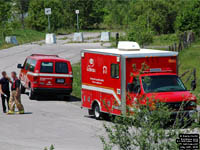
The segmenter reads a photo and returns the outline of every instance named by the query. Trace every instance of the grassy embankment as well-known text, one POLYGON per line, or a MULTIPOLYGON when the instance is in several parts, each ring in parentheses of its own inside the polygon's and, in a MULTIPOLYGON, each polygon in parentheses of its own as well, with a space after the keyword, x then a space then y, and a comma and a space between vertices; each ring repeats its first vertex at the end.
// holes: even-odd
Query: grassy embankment
MULTIPOLYGON (((200 65, 200 40, 199 40, 192 44, 192 46, 186 49, 179 53, 179 64, 180 62, 179 74, 181 74, 188 70, 193 70, 191 69, 196 68, 197 70, 197 87, 194 93, 199 95, 200 91, 200 85, 199 87, 200 79, 200 69, 198 68, 200 65)), ((80 74, 81 76, 80 69, 80 63, 78 64, 73 65, 74 80, 73 87, 73 91, 72 95, 73 95, 80 98, 81 84, 81 79, 80 74)), ((155 36, 154 38, 154 42, 150 45, 153 46, 167 46, 172 44, 175 42, 177 42, 177 40, 174 35, 163 35, 159 36, 155 36)), ((193 78, 192 78, 187 82, 185 84, 188 90, 191 89, 190 86, 190 84, 193 78)), ((184 83, 187 79, 190 73, 188 74, 186 74, 182 79, 184 83)))
POLYGON ((78 64, 74 64, 72 65, 73 73, 73 90, 72 95, 78 98, 82 97, 81 96, 81 72, 80 63, 76 63, 78 64))
MULTIPOLYGON (((14 30, 12 33, 13 36, 16 36, 18 43, 19 44, 29 43, 31 42, 43 40, 45 38, 45 34, 46 33, 37 31, 29 29, 22 30, 24 29, 17 29, 19 30, 14 30)), ((8 44, 3 41, 1 37, 0 40, 0 49, 3 49, 8 48, 14 46, 13 44, 8 44)))

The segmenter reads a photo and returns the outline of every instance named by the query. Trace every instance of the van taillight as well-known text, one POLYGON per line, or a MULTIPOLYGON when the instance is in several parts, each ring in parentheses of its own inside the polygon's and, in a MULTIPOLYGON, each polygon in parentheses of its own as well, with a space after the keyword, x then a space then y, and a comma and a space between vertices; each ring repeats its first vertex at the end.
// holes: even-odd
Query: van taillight
POLYGON ((39 77, 33 77, 33 83, 35 83, 36 85, 38 78, 39 77))

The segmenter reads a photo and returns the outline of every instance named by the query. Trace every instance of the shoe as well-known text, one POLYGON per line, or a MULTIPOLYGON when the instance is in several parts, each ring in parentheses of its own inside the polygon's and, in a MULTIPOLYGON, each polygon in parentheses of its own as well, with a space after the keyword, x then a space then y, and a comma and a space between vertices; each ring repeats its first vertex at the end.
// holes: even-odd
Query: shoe
POLYGON ((24 110, 17 112, 17 114, 24 114, 24 110))
POLYGON ((11 115, 15 113, 15 112, 10 110, 6 113, 9 115, 11 115))
POLYGON ((5 111, 4 109, 3 113, 7 113, 6 109, 5 111))

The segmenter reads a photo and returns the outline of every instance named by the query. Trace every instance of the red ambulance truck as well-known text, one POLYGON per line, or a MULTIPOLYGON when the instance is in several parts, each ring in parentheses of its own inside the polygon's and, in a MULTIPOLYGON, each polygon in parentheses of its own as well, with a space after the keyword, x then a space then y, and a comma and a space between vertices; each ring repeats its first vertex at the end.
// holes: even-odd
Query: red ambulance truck
POLYGON ((81 52, 82 93, 82 107, 87 108, 90 115, 94 115, 96 119, 100 119, 104 113, 108 113, 116 115, 122 115, 127 114, 128 109, 130 112, 136 100, 143 95, 144 99, 139 102, 145 104, 146 99, 153 97, 163 101, 176 112, 180 107, 183 102, 187 102, 187 106, 184 106, 184 111, 190 115, 196 112, 196 97, 189 91, 187 91, 184 85, 178 76, 178 70, 177 66, 178 56, 178 52, 165 51, 148 49, 141 49, 136 42, 127 42, 119 42, 117 49, 86 49, 81 52), (144 65, 146 68, 141 74, 141 70, 144 69, 144 65), (148 78, 148 84, 147 82, 146 78, 148 78))

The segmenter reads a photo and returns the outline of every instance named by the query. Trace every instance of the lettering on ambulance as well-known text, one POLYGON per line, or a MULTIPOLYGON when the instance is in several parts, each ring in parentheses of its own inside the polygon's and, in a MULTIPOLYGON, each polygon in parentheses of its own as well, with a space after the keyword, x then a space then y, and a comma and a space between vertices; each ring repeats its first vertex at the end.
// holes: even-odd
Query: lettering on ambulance
POLYGON ((87 67, 87 71, 90 72, 96 72, 96 71, 95 67, 94 69, 95 63, 93 58, 90 58, 89 61, 89 63, 87 67))
POLYGON ((104 82, 104 79, 93 78, 91 77, 90 79, 92 83, 100 85, 101 84, 104 82))

